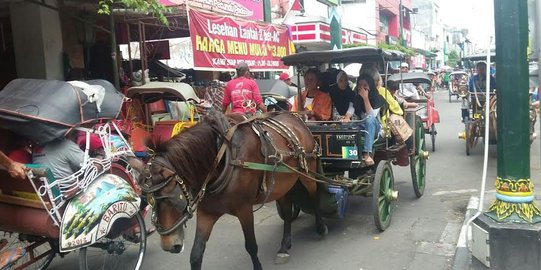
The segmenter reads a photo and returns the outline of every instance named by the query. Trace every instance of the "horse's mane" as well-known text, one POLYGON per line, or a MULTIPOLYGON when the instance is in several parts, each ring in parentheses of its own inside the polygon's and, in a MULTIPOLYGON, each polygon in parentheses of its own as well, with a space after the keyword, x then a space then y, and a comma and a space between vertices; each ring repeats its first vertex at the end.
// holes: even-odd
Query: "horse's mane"
POLYGON ((218 151, 219 144, 225 133, 228 127, 228 121, 224 114, 220 112, 214 112, 204 117, 202 121, 190 128, 184 130, 167 141, 156 145, 155 152, 168 160, 171 164, 176 172, 187 181, 195 183, 202 182, 210 170, 218 151))

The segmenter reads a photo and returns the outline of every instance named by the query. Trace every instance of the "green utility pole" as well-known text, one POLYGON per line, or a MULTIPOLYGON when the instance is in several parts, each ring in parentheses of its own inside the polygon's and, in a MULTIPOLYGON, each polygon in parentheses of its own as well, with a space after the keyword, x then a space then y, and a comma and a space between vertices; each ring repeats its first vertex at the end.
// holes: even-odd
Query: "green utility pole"
POLYGON ((336 6, 332 6, 334 7, 331 7, 330 16, 330 30, 331 38, 330 43, 331 49, 341 49, 342 47, 342 32, 341 27, 340 18, 338 14, 336 6))
POLYGON ((489 209, 487 215, 498 222, 529 223, 535 223, 541 221, 541 212, 534 202, 534 186, 530 178, 530 135, 529 106, 529 76, 527 58, 528 32, 528 21, 527 0, 510 1, 506 0, 495 0, 496 67, 498 71, 497 82, 497 159, 496 200, 489 209))
POLYGON ((264 21, 267 22, 272 22, 271 4, 271 1, 269 0, 265 0, 263 1, 264 17, 264 21))

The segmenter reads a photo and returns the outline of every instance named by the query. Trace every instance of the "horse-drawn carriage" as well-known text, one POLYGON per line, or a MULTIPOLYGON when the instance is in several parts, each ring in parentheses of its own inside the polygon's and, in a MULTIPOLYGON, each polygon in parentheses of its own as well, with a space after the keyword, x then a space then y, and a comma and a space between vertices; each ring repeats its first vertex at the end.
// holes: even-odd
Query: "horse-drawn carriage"
MULTIPOLYGON (((374 145, 375 166, 366 166, 360 157, 360 148, 364 141, 363 131, 356 128, 352 128, 351 124, 334 121, 307 121, 306 123, 321 148, 320 155, 322 173, 330 177, 337 177, 341 179, 346 179, 345 184, 341 186, 331 185, 331 190, 338 193, 338 197, 346 194, 372 196, 373 211, 376 227, 381 231, 385 230, 390 224, 393 201, 398 200, 398 193, 394 188, 394 179, 391 162, 396 161, 398 155, 407 151, 409 158, 409 162, 397 162, 404 166, 410 166, 414 191, 417 197, 422 197, 425 186, 427 152, 425 146, 425 133, 421 117, 417 116, 417 109, 407 109, 405 113, 405 119, 414 131, 405 144, 396 143, 388 131, 377 139, 374 145), (343 175, 347 171, 347 176, 343 175)), ((355 63, 370 64, 376 64, 384 75, 389 69, 390 61, 401 61, 404 56, 401 52, 383 50, 369 47, 363 47, 333 51, 323 51, 303 52, 282 58, 286 65, 297 67, 297 71, 301 71, 306 67, 324 67, 328 68, 335 65, 355 63)))
POLYGON ((199 119, 198 109, 202 110, 204 105, 189 84, 183 83, 157 82, 150 82, 144 85, 132 87, 127 90, 126 95, 131 100, 128 106, 128 113, 124 124, 130 126, 132 133, 131 142, 135 152, 139 156, 147 156, 146 147, 144 144, 145 140, 150 139, 155 142, 165 141, 177 134, 185 128, 193 126, 199 119))
POLYGON ((23 269, 30 267, 43 270, 56 255, 78 250, 80 269, 104 268, 119 269, 140 269, 143 260, 146 244, 146 231, 142 216, 144 211, 139 195, 140 190, 133 177, 127 161, 128 155, 133 155, 120 130, 111 121, 119 115, 124 98, 111 84, 105 81, 71 82, 18 79, 9 83, 0 93, 1 150, 8 154, 19 141, 31 141, 32 149, 56 142, 69 133, 79 132, 83 133, 84 159, 81 168, 67 177, 56 179, 50 169, 38 164, 26 164, 30 169, 27 180, 12 179, 5 171, 0 170, 0 253, 4 259, 0 268, 23 269), (90 155, 91 136, 97 137, 105 158, 95 158, 90 155))
MULTIPOLYGON (((329 204, 336 215, 339 202, 334 195, 354 194, 371 196, 376 226, 381 232, 389 226, 393 208, 392 203, 399 197, 395 188, 391 162, 395 161, 410 167, 415 195, 421 197, 424 191, 428 153, 425 149, 425 139, 422 121, 415 110, 408 110, 405 119, 413 129, 413 134, 400 145, 387 136, 379 137, 374 145, 375 165, 367 166, 360 158, 358 147, 363 143, 363 132, 340 122, 307 122, 303 120, 303 113, 272 112, 247 118, 239 114, 211 113, 202 121, 165 142, 158 144, 146 163, 136 161, 131 165, 140 173, 139 180, 140 186, 153 210, 153 223, 161 238, 160 244, 163 250, 178 254, 184 247, 184 225, 197 212, 196 234, 190 260, 192 269, 201 269, 203 254, 213 226, 222 215, 229 214, 237 217, 241 224, 245 239, 245 247, 251 258, 254 269, 262 269, 257 253, 257 245, 254 232, 253 205, 277 200, 280 217, 284 220, 284 233, 276 259, 276 263, 285 263, 289 257, 288 251, 291 247, 291 223, 295 216, 295 205, 314 214, 317 234, 324 235, 328 231, 323 218, 326 213, 320 203, 330 198, 329 204), (300 197, 300 201, 309 202, 311 209, 304 208, 308 204, 297 203, 295 197, 300 197), (405 153, 402 160, 396 160, 400 153, 405 153)), ((337 51, 305 52, 283 58, 285 64, 299 67, 360 62, 378 63, 383 70, 388 70, 390 60, 401 60, 403 56, 401 52, 386 51, 375 48, 355 48, 337 51)))
POLYGON ((468 83, 469 77, 467 72, 463 71, 454 71, 450 73, 449 86, 448 90, 449 92, 449 102, 451 102, 452 98, 452 96, 456 96, 456 100, 467 95, 468 89, 468 83))

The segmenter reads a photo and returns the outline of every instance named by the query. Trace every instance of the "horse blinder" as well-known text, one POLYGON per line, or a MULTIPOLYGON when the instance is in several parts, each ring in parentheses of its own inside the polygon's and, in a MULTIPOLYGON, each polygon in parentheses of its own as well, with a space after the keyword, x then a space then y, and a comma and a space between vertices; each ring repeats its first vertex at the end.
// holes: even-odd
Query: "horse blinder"
POLYGON ((166 235, 171 233, 180 226, 185 224, 187 220, 193 217, 193 211, 192 209, 193 201, 183 181, 178 174, 163 166, 159 174, 166 179, 162 183, 152 186, 152 174, 150 170, 152 163, 152 159, 147 164, 144 171, 145 175, 144 183, 142 183, 141 188, 146 197, 148 202, 152 209, 151 220, 157 231, 160 235, 166 235), (165 229, 159 224, 156 212, 157 212, 158 202, 161 200, 167 200, 172 204, 173 208, 177 209, 183 212, 183 217, 176 221, 171 228, 165 229), (173 179, 175 183, 175 188, 174 193, 161 196, 155 193, 169 184, 173 179), (166 177, 162 173, 166 170, 172 171, 170 175, 166 177))

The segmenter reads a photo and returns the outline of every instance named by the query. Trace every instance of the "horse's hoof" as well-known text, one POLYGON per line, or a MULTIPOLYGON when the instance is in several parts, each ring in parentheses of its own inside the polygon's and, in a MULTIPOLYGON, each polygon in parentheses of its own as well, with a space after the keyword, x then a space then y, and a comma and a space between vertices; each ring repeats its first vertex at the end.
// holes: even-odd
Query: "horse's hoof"
POLYGON ((287 253, 278 253, 275 258, 274 263, 277 264, 284 264, 288 262, 290 257, 291 256, 287 253))
POLYGON ((317 228, 317 232, 321 237, 322 235, 322 237, 327 235, 328 233, 328 229, 327 225, 323 225, 317 228))

